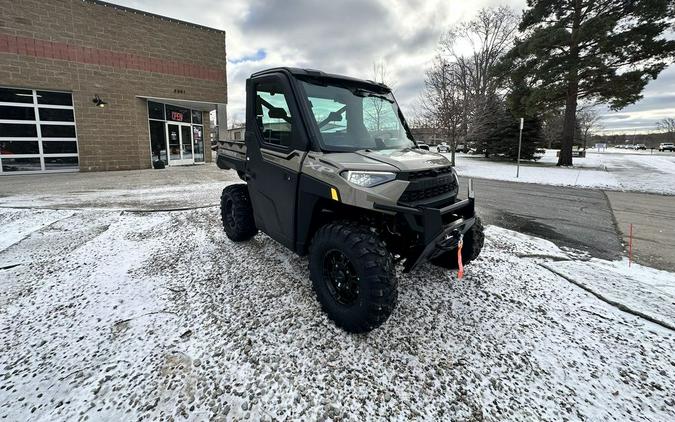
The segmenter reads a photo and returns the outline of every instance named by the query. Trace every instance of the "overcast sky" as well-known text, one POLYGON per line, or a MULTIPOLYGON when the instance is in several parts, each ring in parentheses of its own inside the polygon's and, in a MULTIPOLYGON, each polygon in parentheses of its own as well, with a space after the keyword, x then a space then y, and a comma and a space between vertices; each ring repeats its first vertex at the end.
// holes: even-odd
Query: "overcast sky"
MULTIPOLYGON (((423 84, 424 70, 434 56, 439 38, 453 22, 472 18, 480 8, 505 4, 520 10, 525 6, 525 0, 492 1, 488 0, 353 0, 331 1, 291 0, 197 0, 183 1, 161 0, 112 0, 115 3, 171 17, 225 30, 228 62, 228 123, 244 120, 244 81, 253 71, 276 66, 305 67, 370 79, 374 62, 385 61, 395 85, 397 99, 409 120, 415 113, 417 100, 423 84)), ((647 132, 655 130, 656 121, 668 116, 675 117, 675 66, 671 66, 646 88, 642 101, 619 112, 603 114, 602 124, 607 132, 647 132)))

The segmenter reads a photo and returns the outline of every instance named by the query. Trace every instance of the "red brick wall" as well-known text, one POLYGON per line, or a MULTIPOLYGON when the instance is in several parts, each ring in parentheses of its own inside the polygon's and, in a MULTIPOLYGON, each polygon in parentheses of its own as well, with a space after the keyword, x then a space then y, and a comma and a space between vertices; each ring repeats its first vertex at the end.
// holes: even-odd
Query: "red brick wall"
MULTIPOLYGON (((5 86, 72 91, 76 118, 81 171, 113 170, 149 168, 151 163, 146 101, 136 96, 142 96, 225 103, 227 98, 225 40, 224 32, 126 10, 122 10, 85 0, 0 0, 0 85, 5 86), (109 105, 105 108, 94 107, 92 99, 96 93, 109 105)), ((209 120, 205 119, 205 140, 208 140, 209 120)))

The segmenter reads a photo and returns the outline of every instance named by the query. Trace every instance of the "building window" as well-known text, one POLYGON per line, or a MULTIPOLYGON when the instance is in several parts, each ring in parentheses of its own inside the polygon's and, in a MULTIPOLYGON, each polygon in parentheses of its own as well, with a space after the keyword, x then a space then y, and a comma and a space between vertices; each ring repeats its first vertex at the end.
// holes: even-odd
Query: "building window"
POLYGON ((150 120, 150 134, 152 157, 153 162, 159 160, 163 161, 165 165, 168 164, 167 157, 167 149, 165 127, 165 123, 161 121, 150 120))
POLYGON ((0 106, 0 119, 5 120, 35 120, 35 116, 34 109, 27 107, 5 106, 0 106))
POLYGON ((174 106, 166 104, 165 106, 166 112, 166 120, 169 121, 185 123, 191 123, 191 113, 189 109, 174 106))
POLYGON ((0 87, 0 102, 7 103, 16 103, 33 104, 33 91, 25 89, 4 88, 0 87))
POLYGON ((192 128, 194 147, 194 158, 195 162, 204 162, 204 151, 203 130, 203 126, 199 125, 193 125, 192 128))
POLYGON ((164 105, 165 104, 148 101, 148 106, 149 118, 152 119, 165 120, 165 116, 164 105))
POLYGON ((72 95, 69 93, 58 92, 44 91, 37 91, 37 99, 39 104, 44 105, 49 105, 72 106, 72 95))
POLYGON ((62 92, 0 87, 0 173, 66 171, 77 171, 79 167, 78 150, 72 93, 62 92))
POLYGON ((202 124, 202 115, 201 111, 194 110, 193 109, 191 114, 192 116, 192 123, 195 124, 202 124))
POLYGON ((201 111, 173 105, 148 101, 149 130, 152 156, 152 162, 160 160, 169 165, 198 163, 204 161, 204 129, 201 111))

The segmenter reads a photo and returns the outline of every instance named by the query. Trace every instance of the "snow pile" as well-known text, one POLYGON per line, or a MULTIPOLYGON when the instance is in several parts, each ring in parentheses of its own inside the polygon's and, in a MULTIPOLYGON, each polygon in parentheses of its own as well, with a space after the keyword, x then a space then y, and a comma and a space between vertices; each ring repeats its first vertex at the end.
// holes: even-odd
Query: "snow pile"
MULTIPOLYGON (((35 221, 58 221, 29 233, 0 253, 0 263, 22 263, 0 271, 0 418, 22 420, 243 419, 361 420, 371 418, 450 420, 505 420, 618 419, 673 420, 675 405, 671 390, 675 377, 672 355, 675 339, 672 331, 619 310, 538 264, 563 264, 569 255, 548 242, 489 226, 484 253, 468 267, 462 280, 431 265, 399 278, 399 305, 387 324, 368 335, 349 335, 334 326, 321 312, 309 283, 306 258, 298 257, 262 234, 249 242, 234 244, 223 236, 216 207, 168 213, 136 213, 76 210, 69 218, 55 211, 35 212, 35 221)), ((28 215, 0 209, 0 239, 20 223, 35 228, 28 215)), ((665 273, 659 283, 670 283, 665 273)))

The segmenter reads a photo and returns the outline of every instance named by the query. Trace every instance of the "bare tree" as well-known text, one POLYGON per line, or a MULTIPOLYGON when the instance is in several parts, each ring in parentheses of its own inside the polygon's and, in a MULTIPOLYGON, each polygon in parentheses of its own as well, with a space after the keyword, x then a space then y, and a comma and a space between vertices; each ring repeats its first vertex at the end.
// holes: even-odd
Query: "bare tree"
POLYGON ((461 88, 458 82, 459 66, 455 63, 450 62, 441 56, 436 56, 432 66, 426 72, 425 87, 420 100, 423 115, 426 121, 430 123, 432 127, 440 131, 445 139, 449 141, 451 148, 451 159, 453 166, 455 163, 455 151, 459 140, 463 119, 463 103, 464 99, 461 88))
POLYGON ((576 117, 578 126, 579 126, 582 143, 584 151, 587 147, 587 142, 590 135, 594 132, 601 129, 603 127, 599 124, 600 116, 595 109, 590 108, 586 108, 588 109, 583 109, 578 112, 576 117))
POLYGON ((457 83, 464 99, 462 113, 462 135, 466 135, 471 124, 480 123, 471 121, 485 115, 486 105, 493 99, 499 88, 500 78, 494 74, 494 70, 499 61, 511 46, 517 32, 519 18, 516 11, 506 6, 493 8, 487 8, 480 10, 476 18, 460 23, 449 30, 440 42, 440 55, 449 61, 456 64, 455 74, 457 83))
POLYGON ((517 32, 518 16, 515 11, 507 7, 483 8, 473 20, 460 23, 452 27, 441 40, 438 54, 431 66, 426 72, 425 86, 420 98, 421 107, 425 120, 429 122, 441 133, 451 146, 453 165, 455 161, 455 151, 458 143, 462 140, 466 140, 469 134, 476 135, 483 133, 494 123, 494 117, 490 111, 496 102, 503 100, 499 94, 500 80, 494 73, 494 69, 504 54, 508 51, 517 32))
POLYGON ((669 137, 675 135, 675 118, 669 117, 670 118, 665 118, 657 122, 657 129, 662 132, 663 132, 669 136, 669 137))
MULTIPOLYGON (((364 114, 371 127, 379 133, 382 129, 384 117, 386 116, 387 111, 385 107, 390 107, 388 103, 378 98, 366 98, 365 101, 364 114)), ((386 85, 393 91, 394 90, 393 86, 395 83, 389 72, 387 65, 384 61, 373 62, 372 77, 372 81, 386 85)))

